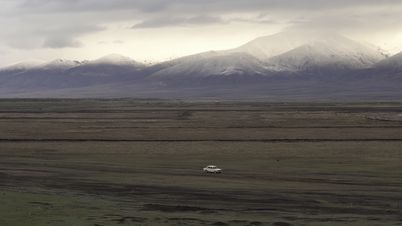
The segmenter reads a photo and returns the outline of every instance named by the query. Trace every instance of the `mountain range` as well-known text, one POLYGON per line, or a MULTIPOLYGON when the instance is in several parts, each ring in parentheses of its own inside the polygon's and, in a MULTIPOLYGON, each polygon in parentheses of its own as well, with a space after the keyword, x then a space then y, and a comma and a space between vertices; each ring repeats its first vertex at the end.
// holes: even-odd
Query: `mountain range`
POLYGON ((76 61, 60 59, 49 62, 25 62, 0 69, 0 97, 92 98, 116 98, 123 97, 193 99, 198 100, 242 99, 284 101, 321 101, 380 100, 389 101, 402 100, 402 52, 390 57, 379 48, 372 45, 358 42, 337 34, 323 33, 305 33, 283 32, 274 35, 257 38, 235 49, 207 52, 184 57, 152 65, 145 65, 129 58, 114 54, 91 61, 76 61))

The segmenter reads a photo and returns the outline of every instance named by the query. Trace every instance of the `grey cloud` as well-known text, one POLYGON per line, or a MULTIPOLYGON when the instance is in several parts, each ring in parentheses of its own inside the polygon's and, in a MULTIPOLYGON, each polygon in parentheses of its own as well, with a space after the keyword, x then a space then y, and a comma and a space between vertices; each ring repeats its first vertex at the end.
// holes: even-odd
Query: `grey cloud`
POLYGON ((44 28, 39 28, 35 30, 34 35, 43 36, 48 40, 55 40, 53 41, 60 40, 72 40, 76 38, 78 38, 83 35, 97 32, 105 30, 106 28, 102 26, 94 25, 86 25, 86 24, 71 26, 73 25, 65 25, 61 26, 56 24, 51 27, 51 26, 44 28))
POLYGON ((121 40, 116 40, 112 41, 101 41, 96 44, 103 45, 110 44, 121 45, 125 43, 125 41, 121 40))
MULTIPOLYGON (((25 29, 15 31, 12 33, 7 35, 6 37, 8 45, 11 47, 19 49, 34 49, 43 47, 48 48, 76 48, 84 46, 78 39, 84 35, 104 30, 105 28, 100 26, 94 25, 80 25, 74 26, 63 24, 53 24, 49 23, 47 27, 43 27, 41 22, 37 24, 34 24, 25 29)), ((22 27, 25 25, 21 25, 22 27)))
POLYGON ((67 37, 51 37, 53 38, 46 39, 43 44, 42 47, 49 48, 56 48, 54 49, 63 48, 78 48, 83 46, 84 45, 80 42, 71 38, 67 37))
POLYGON ((267 24, 279 24, 280 22, 280 21, 268 18, 257 17, 255 18, 232 18, 227 21, 231 22, 235 22, 250 23, 267 24))
POLYGON ((75 21, 91 21, 97 24, 110 23, 118 21, 143 21, 134 25, 133 29, 146 28, 153 28, 177 26, 195 26, 213 24, 224 24, 234 22, 269 24, 286 24, 304 26, 328 27, 336 27, 342 25, 344 29, 355 30, 362 26, 369 30, 372 23, 372 30, 381 29, 388 24, 382 24, 378 22, 388 23, 381 18, 377 22, 375 17, 365 17, 361 23, 356 22, 357 18, 364 15, 367 11, 374 12, 385 11, 385 18, 388 12, 396 12, 401 14, 402 2, 398 0, 336 0, 219 0, 103 0, 14 0, 14 7, 9 14, 41 17, 45 17, 55 21, 64 23, 71 18, 75 21), (254 18, 246 17, 230 18, 226 16, 240 13, 253 14, 254 18), (354 18, 349 17, 350 10, 355 12, 354 18), (327 23, 322 26, 316 25, 323 22, 327 23), (330 19, 337 16, 336 20, 330 19))
MULTIPOLYGON (((369 10, 373 11, 384 9, 391 11, 402 7, 402 2, 398 0, 336 0, 233 0, 126 0, 25 0, 14 0, 16 6, 12 11, 13 14, 46 16, 57 20, 59 15, 65 15, 70 18, 79 17, 86 21, 90 20, 99 23, 104 23, 118 21, 138 20, 143 22, 134 27, 136 28, 155 27, 163 26, 192 24, 197 25, 209 23, 204 19, 214 17, 218 15, 222 17, 227 14, 245 13, 254 14, 260 16, 266 14, 277 16, 266 20, 259 19, 251 22, 261 22, 266 23, 291 21, 300 16, 306 16, 306 21, 316 17, 320 14, 324 14, 352 10, 358 13, 369 10), (194 18, 202 14, 205 18, 194 18), (191 16, 195 19, 191 22, 191 16), (198 24, 196 20, 201 20, 198 24), (170 15, 174 15, 172 19, 170 15)), ((240 18, 239 21, 248 22, 240 18)), ((215 23, 222 23, 222 21, 215 21, 215 23)), ((371 18, 367 18, 368 23, 371 18)))
POLYGON ((194 17, 161 17, 148 20, 142 22, 137 24, 132 27, 133 29, 144 28, 155 28, 173 26, 178 26, 199 25, 204 25, 220 23, 225 23, 225 22, 222 18, 218 17, 210 16, 196 16, 194 17))
POLYGON ((236 11, 246 11, 253 10, 257 11, 264 10, 290 10, 294 9, 301 10, 306 10, 325 9, 336 10, 353 7, 357 7, 393 5, 399 5, 402 3, 397 0, 384 0, 380 1, 376 0, 336 0, 338 1, 330 0, 260 0, 201 0, 131 0, 68 0, 26 0, 20 1, 19 8, 34 12, 75 11, 94 11, 127 10, 134 10, 144 12, 150 12, 173 11, 176 9, 179 11, 194 12, 198 12, 201 10, 208 10, 208 12, 236 11))
MULTIPOLYGON (((0 49, 9 49, 9 47, 26 50, 44 48, 84 47, 86 43, 81 43, 84 36, 102 31, 109 27, 119 33, 118 29, 125 30, 120 33, 127 32, 127 26, 132 26, 133 33, 142 32, 138 29, 152 28, 156 29, 181 26, 192 28, 211 25, 233 26, 237 23, 246 23, 240 25, 243 29, 249 26, 251 31, 254 26, 262 27, 266 25, 268 31, 272 31, 269 26, 275 24, 280 29, 285 26, 289 26, 289 29, 314 29, 321 30, 332 29, 340 32, 351 33, 360 33, 367 36, 384 32, 391 34, 399 33, 402 28, 402 1, 398 0, 0 0, 0 23, 2 27, 0 31, 0 49), (142 21, 133 26, 134 21, 142 21)), ((113 37, 105 40, 110 44, 120 44, 112 40, 123 37, 113 37)))
MULTIPOLYGON (((393 11, 389 11, 386 9, 379 9, 375 11, 363 12, 337 12, 325 13, 313 16, 309 18, 304 16, 295 19, 289 22, 292 26, 287 29, 294 30, 303 30, 307 29, 316 30, 327 30, 339 32, 354 33, 362 33, 385 32, 396 31, 402 29, 402 24, 399 22, 402 21, 402 14, 399 10, 393 11)), ((401 6, 400 10, 402 10, 401 6)))
POLYGON ((16 34, 10 35, 5 38, 6 40, 5 44, 9 47, 17 49, 26 49, 28 50, 38 48, 42 40, 40 37, 33 36, 26 32, 19 34, 18 33, 16 34))
POLYGON ((146 20, 137 24, 132 27, 133 29, 154 28, 168 27, 179 26, 204 25, 225 24, 236 22, 245 23, 273 24, 280 23, 273 19, 263 16, 259 15, 253 18, 249 18, 233 17, 224 19, 220 17, 216 16, 206 16, 184 17, 170 17, 172 16, 165 17, 151 18, 153 19, 146 20))
POLYGON ((153 1, 145 0, 112 0, 114 1, 106 0, 41 0, 20 0, 20 3, 18 9, 28 12, 34 13, 59 12, 89 12, 100 11, 123 10, 134 10, 146 12, 152 12, 164 10, 170 6, 172 2, 165 0, 151 0, 153 1))

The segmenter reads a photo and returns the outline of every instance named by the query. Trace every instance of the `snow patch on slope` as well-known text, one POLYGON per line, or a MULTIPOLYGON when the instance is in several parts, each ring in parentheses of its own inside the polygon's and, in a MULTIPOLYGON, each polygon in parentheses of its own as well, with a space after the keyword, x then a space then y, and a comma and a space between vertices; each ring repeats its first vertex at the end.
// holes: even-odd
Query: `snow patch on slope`
POLYGON ((153 74, 151 77, 156 78, 193 77, 205 77, 223 75, 227 76, 227 75, 264 74, 268 69, 262 62, 246 53, 234 53, 212 52, 204 53, 182 58, 166 63, 165 68, 153 74))

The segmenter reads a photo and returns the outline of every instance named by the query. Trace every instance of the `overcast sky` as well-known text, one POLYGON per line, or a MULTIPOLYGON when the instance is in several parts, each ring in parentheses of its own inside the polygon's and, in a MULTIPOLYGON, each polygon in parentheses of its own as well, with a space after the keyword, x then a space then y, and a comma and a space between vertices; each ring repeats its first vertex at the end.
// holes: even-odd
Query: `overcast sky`
POLYGON ((94 59, 110 53, 123 54, 139 61, 161 61, 181 56, 209 50, 229 49, 238 46, 259 36, 268 35, 289 29, 333 30, 356 40, 373 43, 392 53, 402 51, 402 1, 397 0, 199 0, 0 0, 0 66, 27 60, 50 60, 55 58, 82 59, 94 59))

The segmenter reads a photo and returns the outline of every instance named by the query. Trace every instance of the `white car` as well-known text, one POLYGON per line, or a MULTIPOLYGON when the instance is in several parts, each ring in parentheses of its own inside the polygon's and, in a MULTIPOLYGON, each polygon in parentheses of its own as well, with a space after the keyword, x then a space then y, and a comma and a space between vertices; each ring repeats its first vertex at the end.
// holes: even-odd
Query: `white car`
POLYGON ((204 172, 209 173, 222 173, 222 169, 221 169, 214 165, 211 165, 207 166, 204 168, 203 169, 204 172))

